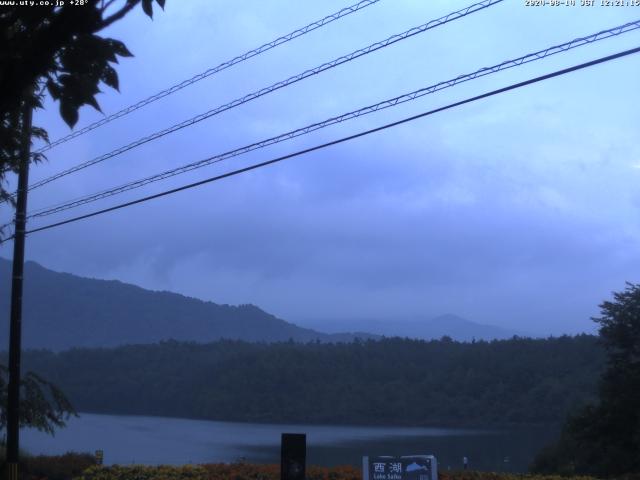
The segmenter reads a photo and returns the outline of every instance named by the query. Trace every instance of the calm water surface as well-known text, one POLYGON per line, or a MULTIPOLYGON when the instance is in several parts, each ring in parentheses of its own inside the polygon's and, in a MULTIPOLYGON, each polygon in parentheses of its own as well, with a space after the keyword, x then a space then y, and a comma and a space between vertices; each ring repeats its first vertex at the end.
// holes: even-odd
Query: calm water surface
POLYGON ((435 454, 442 469, 459 469, 463 455, 469 458, 470 468, 497 471, 525 471, 537 451, 554 438, 556 431, 546 429, 495 430, 491 431, 434 428, 378 427, 264 424, 221 422, 156 417, 80 414, 80 418, 73 419, 53 437, 31 430, 24 430, 21 435, 21 446, 32 454, 58 454, 70 451, 94 452, 99 449, 104 450, 105 464, 181 464, 237 461, 242 458, 254 463, 279 463, 280 433, 307 433, 307 464, 331 466, 349 464, 359 466, 363 455, 390 455, 435 454))

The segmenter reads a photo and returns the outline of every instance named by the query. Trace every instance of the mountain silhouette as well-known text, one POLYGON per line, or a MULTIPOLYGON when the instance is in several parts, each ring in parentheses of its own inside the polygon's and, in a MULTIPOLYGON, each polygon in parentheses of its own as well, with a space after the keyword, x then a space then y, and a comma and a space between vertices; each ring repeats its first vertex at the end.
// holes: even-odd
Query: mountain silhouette
MULTIPOLYGON (((109 347, 126 344, 146 344, 166 340, 191 341, 203 343, 225 338, 257 342, 293 341, 305 342, 318 340, 324 342, 352 341, 355 337, 370 338, 368 334, 327 334, 298 326, 276 317, 253 305, 222 305, 164 291, 152 291, 118 281, 90 279, 66 273, 54 272, 34 262, 25 262, 23 309, 22 347, 26 349, 40 348, 58 351, 74 347, 109 347)), ((11 262, 0 257, 0 351, 7 347, 10 298, 11 262)))
POLYGON ((366 331, 376 335, 395 336, 427 340, 434 339, 439 339, 446 336, 458 341, 506 339, 516 336, 533 336, 529 334, 496 326, 477 323, 453 314, 446 314, 431 318, 426 317, 408 318, 328 320, 318 319, 299 323, 311 328, 322 328, 325 332, 348 331, 366 331))

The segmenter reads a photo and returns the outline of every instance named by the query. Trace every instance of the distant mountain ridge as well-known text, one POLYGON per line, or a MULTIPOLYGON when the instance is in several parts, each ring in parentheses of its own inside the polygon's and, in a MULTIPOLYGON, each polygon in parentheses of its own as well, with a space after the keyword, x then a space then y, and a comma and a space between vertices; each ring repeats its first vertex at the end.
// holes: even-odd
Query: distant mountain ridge
MULTIPOLYGON (((253 305, 230 306, 208 302, 174 293, 152 291, 118 281, 90 279, 70 274, 51 271, 34 262, 25 262, 22 342, 23 348, 44 348, 57 351, 75 347, 111 347, 126 344, 147 344, 167 340, 210 342, 221 338, 269 342, 293 340, 304 342, 319 340, 323 342, 352 341, 355 337, 374 338, 369 334, 327 334, 294 325, 270 314, 253 305)), ((0 258, 0 327, 1 351, 7 345, 11 268, 11 261, 0 258)))
POLYGON ((304 322, 304 325, 310 328, 318 328, 322 325, 323 330, 328 332, 343 331, 354 331, 365 330, 370 333, 385 336, 395 336, 427 340, 440 338, 446 336, 458 341, 508 339, 514 336, 532 336, 529 334, 496 326, 477 323, 452 314, 446 314, 431 318, 419 318, 386 320, 380 319, 322 320, 304 322))
MULTIPOLYGON (((202 343, 225 339, 258 342, 296 341, 349 342, 357 338, 365 339, 396 336, 420 339, 438 339, 444 336, 460 341, 505 339, 521 333, 489 325, 483 325, 449 314, 430 319, 380 320, 325 320, 301 326, 288 322, 268 313, 253 305, 234 306, 209 302, 166 291, 153 291, 115 280, 92 279, 50 270, 34 262, 26 262, 22 343, 24 348, 42 348, 58 351, 76 347, 112 347, 128 344, 148 344, 166 340, 189 341, 202 343)), ((11 262, 0 257, 0 351, 7 345, 11 262)))

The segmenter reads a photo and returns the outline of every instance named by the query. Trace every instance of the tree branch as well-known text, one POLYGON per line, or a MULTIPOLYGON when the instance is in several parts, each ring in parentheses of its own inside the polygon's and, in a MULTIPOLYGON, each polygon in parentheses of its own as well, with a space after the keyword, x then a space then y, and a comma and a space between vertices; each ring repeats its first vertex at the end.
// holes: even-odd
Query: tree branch
POLYGON ((103 15, 106 11, 116 0, 108 0, 105 5, 105 3, 104 0, 102 0, 102 4, 101 9, 103 15))
MULTIPOLYGON (((140 0, 129 0, 126 5, 116 12, 102 21, 98 30, 101 30, 105 28, 116 21, 121 19, 128 13, 138 4, 140 0)), ((112 3, 112 0, 108 3, 112 3)))

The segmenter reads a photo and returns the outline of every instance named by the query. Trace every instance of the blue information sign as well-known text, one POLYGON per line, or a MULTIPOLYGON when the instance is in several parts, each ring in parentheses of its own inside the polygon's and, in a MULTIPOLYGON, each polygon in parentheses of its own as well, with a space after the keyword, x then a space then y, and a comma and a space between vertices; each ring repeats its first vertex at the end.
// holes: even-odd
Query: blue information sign
POLYGON ((436 458, 432 455, 414 455, 410 456, 379 456, 371 457, 367 456, 363 457, 363 480, 437 480, 437 463, 436 458))

